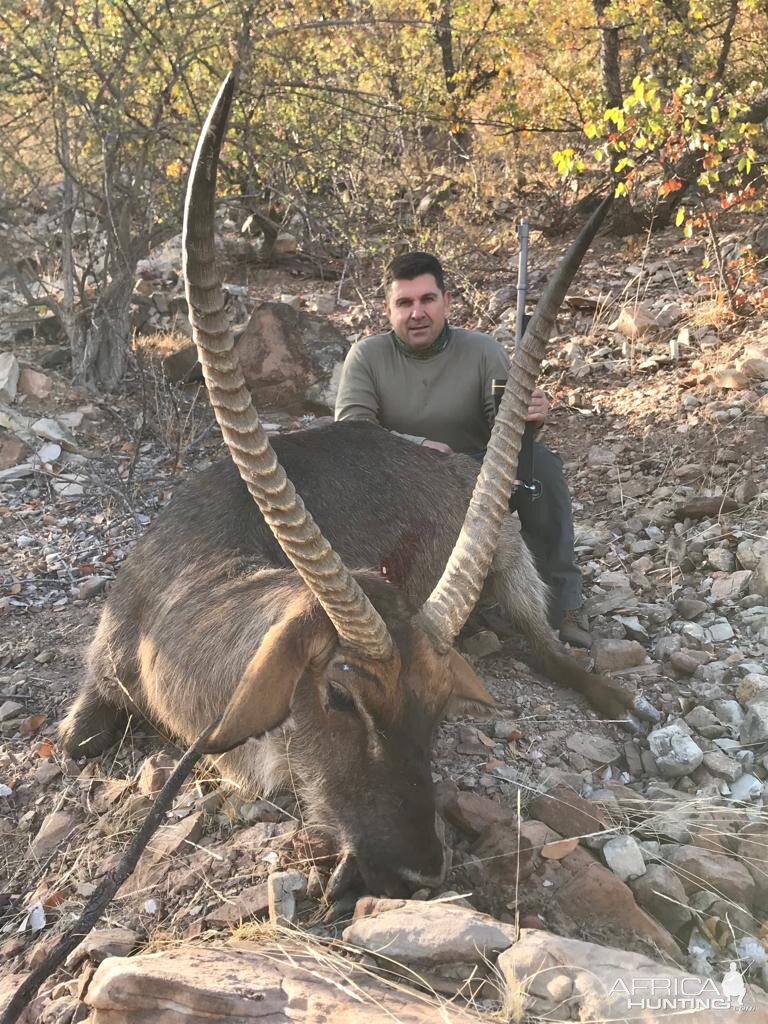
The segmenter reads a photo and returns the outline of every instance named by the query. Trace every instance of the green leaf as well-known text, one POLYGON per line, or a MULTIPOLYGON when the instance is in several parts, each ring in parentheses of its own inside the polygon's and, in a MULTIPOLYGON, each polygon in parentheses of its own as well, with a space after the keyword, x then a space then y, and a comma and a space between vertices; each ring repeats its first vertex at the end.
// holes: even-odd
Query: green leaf
POLYGON ((635 162, 631 158, 627 157, 622 157, 617 163, 614 169, 616 173, 620 173, 623 170, 629 167, 635 167, 635 162))

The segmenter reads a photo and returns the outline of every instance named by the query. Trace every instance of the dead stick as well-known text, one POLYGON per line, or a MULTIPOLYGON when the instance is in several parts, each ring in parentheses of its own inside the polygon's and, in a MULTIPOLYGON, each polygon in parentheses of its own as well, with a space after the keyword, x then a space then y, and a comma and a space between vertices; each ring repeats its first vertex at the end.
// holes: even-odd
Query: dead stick
POLYGON ((0 1018, 0 1024, 14 1024, 44 981, 57 969, 70 953, 93 928, 120 887, 133 872, 143 851, 161 823, 166 812, 196 763, 205 753, 205 745, 212 731, 221 722, 220 717, 204 731, 187 750, 154 801, 140 829, 117 865, 105 875, 79 918, 45 958, 27 977, 14 994, 0 1018))

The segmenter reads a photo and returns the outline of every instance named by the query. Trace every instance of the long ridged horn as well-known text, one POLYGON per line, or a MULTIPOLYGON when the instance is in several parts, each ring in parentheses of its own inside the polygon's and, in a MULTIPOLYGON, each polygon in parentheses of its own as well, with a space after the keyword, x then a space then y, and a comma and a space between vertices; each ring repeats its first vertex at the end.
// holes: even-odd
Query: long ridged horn
POLYGON ((215 259, 214 236, 214 206, 219 153, 224 136, 235 86, 235 74, 230 72, 213 103, 200 136, 190 174, 184 213, 183 242, 184 275, 193 333, 213 409, 236 467, 281 547, 327 613, 342 641, 374 658, 386 658, 394 647, 385 623, 322 534, 282 469, 256 412, 234 352, 234 340, 225 308, 225 297, 215 259))
POLYGON ((419 619, 441 647, 449 646, 466 621, 479 597, 495 550, 514 481, 527 411, 551 330, 561 304, 587 250, 606 215, 613 197, 611 193, 601 204, 575 239, 541 297, 523 338, 515 351, 507 384, 463 526, 443 575, 419 613, 419 619))

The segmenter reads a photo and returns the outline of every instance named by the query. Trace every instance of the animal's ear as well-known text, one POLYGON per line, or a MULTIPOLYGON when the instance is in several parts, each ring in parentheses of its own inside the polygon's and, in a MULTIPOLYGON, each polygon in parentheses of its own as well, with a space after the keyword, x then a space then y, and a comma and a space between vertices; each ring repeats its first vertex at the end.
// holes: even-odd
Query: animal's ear
POLYGON ((464 657, 452 648, 448 654, 450 671, 452 682, 452 692, 449 706, 452 711, 465 702, 487 706, 495 706, 496 701, 486 688, 482 681, 464 657))
POLYGON ((242 676, 219 724, 213 732, 205 748, 205 753, 224 753, 251 738, 261 735, 279 726, 288 718, 295 689, 302 675, 311 662, 320 661, 329 656, 337 636, 328 619, 321 613, 307 614, 306 602, 301 602, 301 607, 290 607, 282 619, 270 628, 242 676))

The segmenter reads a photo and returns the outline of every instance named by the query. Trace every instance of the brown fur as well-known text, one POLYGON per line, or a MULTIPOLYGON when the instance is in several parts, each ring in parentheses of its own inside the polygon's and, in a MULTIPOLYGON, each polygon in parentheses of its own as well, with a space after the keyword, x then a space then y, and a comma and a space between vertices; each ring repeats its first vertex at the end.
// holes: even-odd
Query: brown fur
MULTIPOLYGON (((470 458, 440 456, 367 424, 339 424, 274 439, 278 457, 328 540, 357 577, 387 624, 397 649, 391 660, 378 663, 342 649, 327 619, 284 557, 228 459, 190 480, 131 553, 112 588, 89 654, 86 680, 60 731, 63 747, 75 756, 103 751, 131 714, 145 717, 188 743, 229 709, 211 744, 222 775, 246 791, 263 791, 289 784, 297 787, 307 818, 334 833, 341 848, 354 851, 370 889, 394 893, 441 875, 442 850, 435 831, 430 758, 433 731, 452 699, 493 702, 468 664, 456 653, 441 654, 410 621, 439 578, 461 527, 478 468, 470 458), (376 570, 383 563, 396 570, 398 586, 384 581, 376 570)), ((506 522, 485 591, 525 633, 546 666, 583 691, 593 688, 626 707, 627 700, 559 654, 546 620, 546 593, 511 517, 506 522)))

